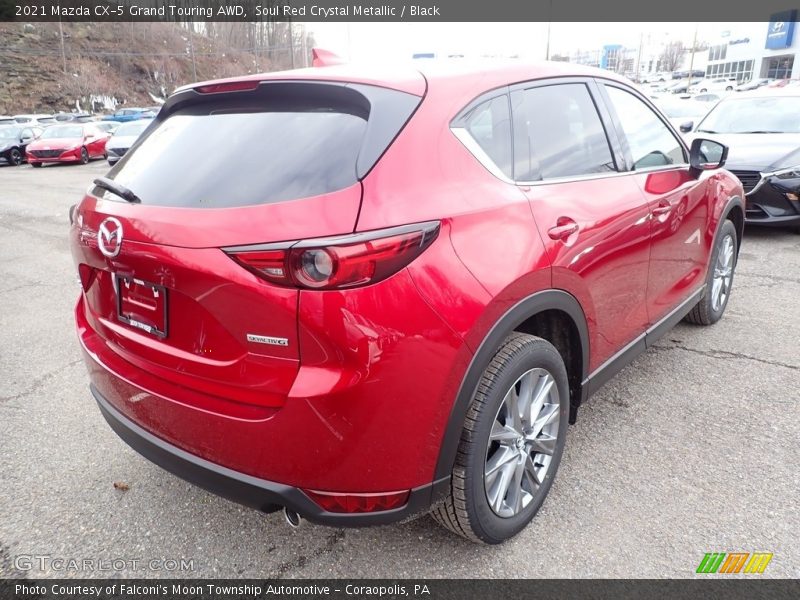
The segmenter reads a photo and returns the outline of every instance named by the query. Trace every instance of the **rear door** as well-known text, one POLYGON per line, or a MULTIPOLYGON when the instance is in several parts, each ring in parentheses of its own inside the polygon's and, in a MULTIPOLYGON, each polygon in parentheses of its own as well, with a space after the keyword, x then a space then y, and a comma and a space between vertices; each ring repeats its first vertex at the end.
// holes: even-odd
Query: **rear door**
POLYGON ((637 183, 652 212, 652 246, 647 291, 647 301, 650 325, 657 322, 690 296, 704 281, 710 231, 708 226, 712 199, 708 189, 708 178, 692 176, 689 171, 688 152, 680 138, 654 110, 640 97, 628 89, 609 82, 602 85, 615 125, 618 130, 629 170, 637 183))
POLYGON ((511 92, 514 129, 514 176, 529 198, 537 225, 553 266, 553 287, 571 292, 583 306, 590 328, 592 350, 590 370, 594 370, 623 347, 643 333, 647 323, 645 296, 650 245, 649 208, 635 181, 624 172, 618 145, 613 135, 607 135, 602 116, 608 118, 603 106, 597 102, 595 82, 580 78, 537 82, 518 86, 511 92))
POLYGON ((173 381, 191 389, 245 403, 280 406, 298 370, 297 314, 298 290, 269 283, 230 258, 226 251, 262 251, 271 244, 353 232, 361 201, 360 173, 370 169, 419 103, 420 97, 379 88, 305 82, 252 83, 246 90, 215 87, 209 92, 187 90, 172 97, 155 123, 107 176, 133 203, 101 186, 93 187, 78 209, 72 245, 84 289, 85 320, 104 341, 109 352, 154 376, 173 381))

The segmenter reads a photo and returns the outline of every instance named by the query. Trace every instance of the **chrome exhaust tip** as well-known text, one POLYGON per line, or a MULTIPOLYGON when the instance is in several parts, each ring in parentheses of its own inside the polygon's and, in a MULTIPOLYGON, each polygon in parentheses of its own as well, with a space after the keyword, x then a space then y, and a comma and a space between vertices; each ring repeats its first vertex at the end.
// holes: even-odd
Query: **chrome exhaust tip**
POLYGON ((296 512, 286 507, 284 507, 283 511, 285 520, 289 526, 296 529, 301 525, 301 519, 300 515, 296 512))

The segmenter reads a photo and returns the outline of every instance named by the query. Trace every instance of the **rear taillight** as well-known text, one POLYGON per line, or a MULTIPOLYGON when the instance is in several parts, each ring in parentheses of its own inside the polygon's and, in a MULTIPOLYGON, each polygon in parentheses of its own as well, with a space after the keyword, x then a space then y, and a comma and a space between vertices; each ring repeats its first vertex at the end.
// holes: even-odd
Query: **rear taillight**
POLYGON ((307 490, 303 491, 317 504, 327 512, 344 513, 355 513, 376 512, 390 510, 404 506, 408 501, 410 491, 359 494, 322 492, 307 490))
POLYGON ((281 286, 309 289, 342 289, 372 284, 387 278, 413 261, 437 238, 441 223, 436 221, 381 230, 322 239, 313 239, 281 244, 272 244, 223 249, 231 258, 262 279, 281 286))

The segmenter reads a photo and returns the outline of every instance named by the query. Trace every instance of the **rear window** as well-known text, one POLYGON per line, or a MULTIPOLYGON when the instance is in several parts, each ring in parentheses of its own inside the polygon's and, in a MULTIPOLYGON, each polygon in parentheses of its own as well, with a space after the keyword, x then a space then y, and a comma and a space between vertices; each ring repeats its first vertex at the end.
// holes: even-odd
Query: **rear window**
POLYGON ((269 203, 309 197, 343 189, 357 182, 379 157, 405 123, 420 99, 405 93, 367 86, 311 83, 263 83, 254 91, 202 95, 190 90, 182 93, 161 114, 158 127, 147 133, 133 152, 126 155, 108 175, 138 195, 144 204, 180 207, 219 208, 269 203), (372 161, 365 165, 365 156, 372 161))

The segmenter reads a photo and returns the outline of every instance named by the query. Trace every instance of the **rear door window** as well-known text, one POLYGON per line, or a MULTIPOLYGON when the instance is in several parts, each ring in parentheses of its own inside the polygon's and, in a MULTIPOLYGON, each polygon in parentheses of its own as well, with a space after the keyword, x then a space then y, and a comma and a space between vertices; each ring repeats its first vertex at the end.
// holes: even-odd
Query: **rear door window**
POLYGON ((600 116, 586 85, 582 83, 567 83, 533 87, 512 92, 512 108, 514 123, 514 151, 515 159, 514 176, 517 181, 531 181, 563 177, 571 177, 610 172, 617 170, 600 116))
POLYGON ((215 208, 262 204, 309 197, 341 190, 357 182, 371 166, 362 164, 366 155, 376 161, 421 100, 416 96, 384 89, 376 92, 372 102, 360 92, 347 86, 306 83, 270 83, 250 92, 210 94, 205 98, 191 91, 189 101, 172 108, 167 117, 141 141, 134 152, 127 154, 109 174, 116 181, 134 191, 144 203, 178 207, 215 208), (392 107, 382 111, 379 107, 387 101, 392 107), (386 100, 402 95, 401 102, 386 100))

